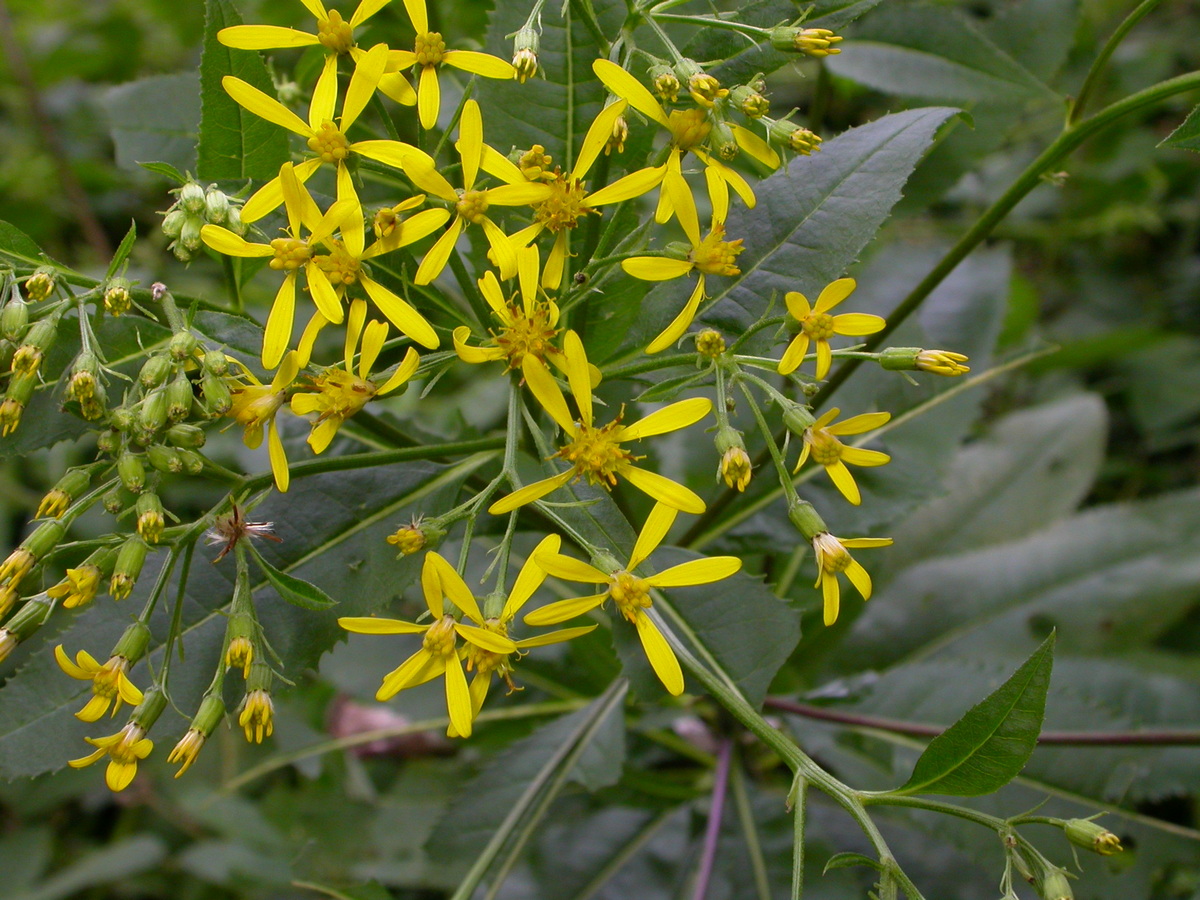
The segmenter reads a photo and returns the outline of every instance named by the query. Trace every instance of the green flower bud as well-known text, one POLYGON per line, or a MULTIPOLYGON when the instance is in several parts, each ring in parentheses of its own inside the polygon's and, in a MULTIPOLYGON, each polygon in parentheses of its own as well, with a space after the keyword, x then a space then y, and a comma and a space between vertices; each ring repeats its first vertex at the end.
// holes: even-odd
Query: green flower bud
POLYGON ((197 476, 201 474, 205 467, 205 461, 203 456, 193 450, 180 448, 176 451, 188 475, 197 476))
POLYGON ((160 499, 155 493, 148 491, 141 494, 137 499, 135 507, 136 515, 136 528, 139 535, 149 544, 155 544, 160 541, 165 524, 163 509, 160 499))
POLYGON ((142 570, 149 547, 139 535, 132 535, 124 543, 119 550, 109 590, 114 600, 120 600, 129 596, 142 570))
POLYGON ((208 223, 219 225, 225 224, 230 207, 229 200, 226 194, 215 188, 210 188, 205 195, 204 215, 208 223))
POLYGON ((102 501, 105 509, 110 515, 119 515, 123 510, 127 508, 132 495, 119 486, 115 486, 105 494, 102 501))
POLYGON ((210 372, 206 372, 202 379, 201 387, 204 398, 204 404, 205 410, 210 417, 218 417, 227 414, 232 407, 232 397, 228 386, 223 378, 214 375, 210 372))
POLYGON ((113 279, 106 290, 103 299, 105 310, 114 317, 119 316, 129 311, 132 305, 132 300, 128 283, 121 279, 113 279))
POLYGON ((240 236, 244 236, 247 227, 242 223, 240 207, 235 206, 231 206, 227 212, 226 223, 227 229, 240 236))
POLYGON ((52 270, 40 269, 27 279, 24 285, 26 296, 32 301, 37 302, 46 299, 54 291, 55 282, 52 270))
POLYGON ((661 63, 651 67, 648 73, 654 92, 663 103, 675 103, 678 99, 678 95, 681 88, 680 80, 673 69, 668 65, 661 63))
POLYGON ((202 359, 202 365, 205 371, 218 376, 224 376, 228 370, 229 364, 228 358, 224 352, 220 350, 211 350, 206 351, 202 359))
POLYGON ((178 423, 166 431, 167 442, 177 447, 196 448, 203 447, 206 442, 206 435, 203 429, 195 425, 184 423, 178 423))
POLYGON ((1104 856, 1115 855, 1123 850, 1118 836, 1090 819, 1070 819, 1064 823, 1063 828, 1065 835, 1072 844, 1104 856))
POLYGON ((1059 869, 1052 869, 1043 879, 1040 888, 1040 894, 1044 900, 1073 900, 1073 893, 1068 880, 1063 870, 1059 869))
POLYGON ((205 191, 198 183, 188 182, 178 189, 178 206, 188 213, 193 214, 199 214, 204 212, 206 205, 205 191))
POLYGON ((167 402, 167 415, 172 421, 177 421, 186 417, 191 409, 194 398, 192 384, 185 374, 180 373, 168 386, 166 390, 167 402))
POLYGON ((735 159, 738 155, 740 150, 731 128, 725 121, 718 119, 713 123, 707 143, 719 157, 727 161, 735 159))
POLYGON ((770 112, 770 102, 759 90, 747 85, 740 85, 731 89, 729 99, 733 106, 749 118, 758 119, 770 112))
POLYGON ((144 399, 138 410, 138 427, 144 432, 152 434, 165 426, 168 414, 168 398, 166 389, 159 388, 150 392, 144 399))
POLYGON ((539 69, 538 55, 540 47, 540 38, 538 33, 533 27, 524 26, 516 32, 514 39, 514 52, 512 64, 516 71, 516 77, 519 83, 523 83, 536 75, 539 69))
POLYGON ((54 520, 42 523, 19 546, 26 549, 35 560, 41 560, 57 546, 65 535, 65 526, 61 521, 54 520))
POLYGON ((164 355, 155 355, 146 360, 139 373, 139 382, 148 390, 161 386, 173 370, 173 365, 170 359, 164 355))
POLYGON ((0 333, 7 339, 15 343, 21 341, 28 327, 29 320, 28 303, 14 293, 13 297, 4 307, 3 311, 0 315, 0 333))
POLYGON ((792 26, 778 26, 770 31, 769 40, 774 48, 781 51, 804 53, 818 58, 837 54, 841 52, 835 45, 844 39, 828 29, 816 28, 803 28, 792 26))
POLYGON ((168 701, 161 688, 156 685, 148 689, 144 694, 142 702, 131 712, 130 721, 144 732, 149 731, 165 709, 168 701))
POLYGON ((117 468, 122 484, 131 492, 135 494, 141 493, 145 486, 145 470, 140 457, 131 453, 125 453, 118 459, 117 468))
POLYGON ((154 469, 164 473, 177 474, 184 471, 184 462, 177 451, 162 444, 152 444, 147 447, 146 453, 147 459, 154 469))
POLYGON ((73 502, 88 489, 91 481, 91 470, 85 467, 69 469, 42 499, 37 512, 37 517, 48 517, 61 518, 73 502))
POLYGON ((181 235, 184 224, 187 220, 188 214, 180 209, 176 208, 169 211, 164 217, 162 225, 162 231, 168 237, 174 239, 178 239, 181 235))
POLYGON ((129 432, 136 424, 134 415, 131 409, 120 407, 111 412, 109 422, 110 426, 119 431, 124 432, 129 432))
POLYGON ((110 454, 114 453, 119 448, 121 438, 119 432, 111 429, 100 432, 97 436, 97 446, 99 451, 103 453, 110 454))
POLYGON ((801 435, 816 422, 809 407, 793 403, 785 408, 783 419, 785 426, 788 430, 797 435, 801 435))
POLYGON ((198 345, 198 339, 192 334, 185 331, 180 331, 173 334, 168 347, 170 355, 177 361, 183 361, 192 356, 198 345))

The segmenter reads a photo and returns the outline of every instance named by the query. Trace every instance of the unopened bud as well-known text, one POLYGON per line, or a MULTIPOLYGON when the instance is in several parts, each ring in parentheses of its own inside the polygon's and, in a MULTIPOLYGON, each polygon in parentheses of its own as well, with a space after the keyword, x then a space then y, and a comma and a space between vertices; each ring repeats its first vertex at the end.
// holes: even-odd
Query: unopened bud
POLYGON ((112 411, 109 419, 109 423, 111 427, 121 432, 130 432, 136 423, 133 412, 129 409, 124 407, 120 407, 112 411))
POLYGON ((142 659, 148 649, 152 634, 146 624, 140 621, 135 621, 127 627, 109 655, 120 657, 134 663, 142 659))
POLYGON ((732 130, 725 121, 718 119, 713 122, 707 143, 719 157, 727 161, 731 161, 737 157, 740 151, 732 130))
POLYGON ((519 83, 524 83, 537 74, 539 67, 538 57, 540 40, 538 33, 533 27, 523 26, 516 34, 514 40, 514 52, 512 64, 516 71, 516 78, 519 83))
POLYGON ((761 92, 747 85, 740 85, 730 89, 730 100, 734 107, 751 119, 758 119, 770 112, 770 102, 761 92))
POLYGON ((822 139, 807 128, 797 126, 790 122, 781 120, 771 122, 768 128, 768 136, 772 141, 787 147, 798 154, 807 156, 820 150, 822 139))
POLYGON ((132 299, 127 286, 114 284, 105 291, 103 302, 106 311, 113 316, 119 316, 129 311, 132 305, 132 299))
POLYGON ((120 478, 126 489, 135 494, 141 493, 145 486, 145 470, 140 457, 131 453, 124 453, 118 460, 117 467, 120 478))
POLYGON ((118 552, 117 558, 109 589, 114 600, 121 600, 129 596, 142 570, 149 547, 139 535, 132 535, 127 539, 118 552))
POLYGON ((167 442, 177 447, 198 448, 203 446, 206 442, 206 435, 203 429, 195 425, 184 423, 178 423, 166 431, 167 442))
POLYGON ((752 463, 746 451, 743 437, 739 432, 725 425, 718 430, 715 440, 716 450, 722 455, 718 468, 718 478, 723 479, 728 487, 744 491, 750 480, 752 471, 752 463))
POLYGON ((160 355, 151 356, 143 365, 139 373, 139 380, 143 387, 149 390, 161 386, 170 374, 173 368, 171 360, 165 355, 160 355))
POLYGON ((149 544, 157 544, 161 538, 165 524, 162 504, 158 496, 154 492, 143 492, 138 498, 135 507, 137 517, 136 522, 136 528, 139 535, 149 544))
POLYGON ((204 457, 195 451, 190 449, 179 448, 175 451, 183 465, 185 472, 189 475, 195 476, 199 475, 204 471, 205 465, 204 457))
POLYGON ((651 67, 648 73, 654 92, 663 103, 676 103, 681 87, 681 83, 679 78, 670 66, 660 63, 651 67))
POLYGON ((769 39, 771 44, 775 49, 787 52, 799 52, 819 58, 840 53, 840 48, 834 46, 844 39, 828 29, 818 28, 801 28, 793 26, 778 26, 770 32, 769 39))
POLYGON ((154 469, 163 473, 176 474, 184 471, 184 462, 176 450, 161 444, 150 444, 146 450, 147 460, 154 469))
POLYGON ((198 345, 198 339, 192 334, 185 331, 180 331, 173 334, 168 346, 170 356, 178 362, 182 362, 192 356, 198 345))
POLYGON ((243 237, 246 231, 246 226, 242 221, 240 207, 235 206, 231 206, 228 211, 226 219, 226 228, 235 234, 243 237))
POLYGON ((27 279, 24 285, 26 295, 30 301, 36 302, 44 300, 52 293, 55 283, 52 272, 43 269, 37 271, 27 279))
POLYGON ((178 206, 188 213, 195 214, 204 213, 206 202, 204 189, 198 184, 193 182, 188 182, 178 189, 178 206))
POLYGON ((6 658, 20 643, 29 639, 48 619, 54 605, 49 599, 48 594, 39 594, 25 603, 0 630, 0 661, 6 658))
POLYGON ((205 742, 225 716, 226 708, 223 700, 218 693, 205 694, 199 709, 185 734, 175 746, 167 757, 168 762, 181 764, 175 775, 176 778, 181 777, 196 760, 205 742))
POLYGON ((1070 819, 1064 823, 1063 828, 1065 835, 1072 844, 1104 856, 1114 855, 1123 851, 1119 837, 1115 834, 1090 819, 1070 819))
POLYGON ((127 508, 132 497, 129 493, 119 486, 115 486, 109 491, 105 493, 102 499, 102 503, 106 511, 112 515, 119 515, 123 510, 127 508))
POLYGON ((704 357, 715 359, 723 355, 726 350, 726 344, 722 335, 714 329, 706 328, 696 334, 695 340, 697 352, 704 357))
POLYGON ((193 405, 194 396, 191 381, 181 372, 166 388, 166 410, 168 418, 174 421, 179 421, 187 416, 193 405))
POLYGON ((219 350, 209 350, 204 353, 202 360, 202 365, 204 370, 215 375, 220 376, 224 375, 228 370, 228 358, 224 352, 219 350))
POLYGON ((224 379, 206 371, 201 382, 201 388, 204 398, 204 409, 210 417, 217 417, 227 414, 232 407, 232 398, 230 390, 224 379))
POLYGON ((14 293, 14 297, 4 306, 3 311, 0 315, 0 333, 8 340, 14 342, 20 342, 28 328, 29 318, 28 303, 14 293))
POLYGON ((215 188, 210 188, 205 195, 204 215, 208 223, 219 225, 225 224, 230 208, 229 200, 226 194, 215 188))
POLYGON ((184 224, 188 218, 188 214, 181 209, 175 208, 165 214, 162 225, 162 231, 169 238, 176 239, 180 237, 184 224))
POLYGON ((71 503, 88 489, 91 479, 90 469, 85 468, 73 468, 64 474, 42 500, 37 512, 38 517, 49 517, 60 518, 67 510, 71 503))
POLYGON ((202 227, 206 224, 202 218, 189 216, 184 222, 180 235, 174 245, 173 250, 177 258, 184 262, 190 261, 192 254, 199 250, 202 244, 201 233, 202 227))
POLYGON ((1073 893, 1068 880, 1063 870, 1055 869, 1045 875, 1040 886, 1040 894, 1044 900, 1073 900, 1073 893))
POLYGON ((138 410, 138 426, 141 431, 152 435, 166 425, 168 414, 168 401, 166 389, 159 388, 150 392, 143 400, 138 410))

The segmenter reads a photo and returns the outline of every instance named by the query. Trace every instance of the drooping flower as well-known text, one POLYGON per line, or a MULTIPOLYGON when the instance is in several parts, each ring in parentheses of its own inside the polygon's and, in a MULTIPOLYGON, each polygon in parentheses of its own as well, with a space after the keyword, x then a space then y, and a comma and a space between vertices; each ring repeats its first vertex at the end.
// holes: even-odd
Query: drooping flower
MULTIPOLYGON (((355 69, 343 100, 341 115, 335 118, 337 95, 337 56, 329 56, 315 88, 306 122, 277 100, 235 76, 224 76, 222 86, 236 102, 251 113, 304 137, 313 156, 295 166, 294 173, 297 180, 305 183, 324 163, 343 168, 348 157, 357 154, 399 168, 407 154, 416 149, 406 143, 392 140, 368 140, 351 142, 346 135, 370 100, 385 70, 388 51, 386 45, 379 44, 356 59, 355 69)), ((286 199, 278 177, 267 183, 248 199, 241 212, 243 223, 254 222, 276 209, 286 199)))
POLYGON ((430 31, 425 0, 403 0, 416 33, 413 51, 391 50, 389 67, 403 70, 415 65, 419 70, 417 90, 417 106, 420 123, 424 129, 432 129, 437 123, 440 107, 439 66, 446 65, 484 77, 506 80, 516 78, 516 69, 508 61, 478 51, 447 50, 441 33, 430 31))
POLYGON ((885 320, 877 315, 858 313, 831 315, 829 311, 851 294, 857 285, 853 278, 841 278, 826 286, 820 294, 814 308, 803 294, 794 291, 785 293, 785 302, 791 316, 799 325, 799 332, 788 346, 779 364, 779 374, 789 374, 798 368, 807 353, 810 342, 815 342, 817 350, 816 378, 823 379, 830 369, 832 358, 829 339, 836 334, 854 336, 873 334, 886 326, 885 320))
POLYGON ((407 382, 417 370, 420 355, 410 347, 401 363, 391 377, 380 386, 368 378, 385 342, 388 330, 387 324, 373 319, 364 329, 366 314, 366 301, 352 300, 347 323, 344 368, 330 367, 311 381, 312 390, 295 392, 291 400, 291 409, 296 415, 318 414, 308 441, 314 452, 319 454, 328 448, 341 425, 375 397, 388 394, 407 382), (353 366, 354 352, 362 335, 357 375, 353 366))
POLYGON ((551 188, 546 184, 528 182, 517 166, 484 143, 482 119, 478 103, 469 99, 464 105, 461 117, 459 138, 455 145, 462 163, 463 189, 457 189, 440 173, 435 159, 420 151, 407 154, 403 167, 405 172, 420 189, 453 204, 455 216, 446 232, 440 237, 423 259, 413 279, 416 285, 428 284, 444 269, 464 228, 471 224, 480 225, 484 231, 503 279, 511 278, 517 271, 516 245, 488 215, 490 205, 513 206, 536 204, 550 196, 551 188), (505 182, 497 187, 477 189, 476 182, 481 169, 505 182))
POLYGON ((285 356, 269 385, 264 385, 244 365, 234 360, 242 369, 242 381, 235 382, 231 387, 232 406, 228 415, 244 427, 243 443, 250 449, 255 449, 261 445, 265 428, 270 462, 277 488, 281 493, 288 490, 290 479, 286 454, 276 425, 276 414, 287 402, 289 388, 299 372, 297 355, 293 350, 285 356))
MULTIPOLYGON (((661 281, 681 277, 695 271, 699 273, 696 286, 681 312, 646 348, 645 353, 656 353, 670 346, 681 337, 694 318, 705 295, 705 276, 710 275, 730 277, 740 274, 740 270, 735 264, 736 257, 743 251, 742 240, 725 241, 724 221, 715 209, 709 234, 701 239, 698 225, 692 217, 680 215, 680 219, 692 247, 684 260, 665 256, 633 257, 622 261, 622 268, 629 274, 642 280, 661 281)), ((676 190, 674 186, 668 184, 668 190, 676 190)))
POLYGON ((238 25, 221 29, 217 35, 218 41, 228 47, 252 50, 281 49, 320 45, 335 56, 349 54, 356 56, 362 53, 355 43, 353 31, 391 1, 389 0, 361 0, 348 21, 336 10, 327 10, 320 0, 300 0, 316 19, 315 33, 284 27, 265 25, 238 25))
MULTIPOLYGON (((476 600, 462 578, 447 561, 434 551, 426 553, 421 574, 422 591, 432 620, 429 624, 418 624, 396 619, 365 617, 343 617, 338 620, 340 626, 351 632, 369 634, 423 634, 422 646, 399 666, 385 676, 375 698, 384 702, 402 690, 422 684, 444 675, 446 696, 451 732, 462 737, 470 737, 474 715, 472 695, 467 683, 460 657, 470 652, 457 647, 459 638, 484 651, 505 655, 517 652, 517 644, 505 635, 482 626, 485 620, 476 600), (462 622, 447 610, 444 599, 449 599, 472 625, 462 622)), ((478 691, 487 692, 485 683, 478 691)))
POLYGON ((102 665, 84 650, 77 651, 75 662, 71 661, 62 646, 55 647, 55 657, 61 669, 72 678, 92 682, 93 697, 75 716, 85 722, 96 722, 111 708, 110 715, 115 715, 124 702, 134 707, 142 702, 143 694, 127 676, 131 661, 121 656, 115 655, 102 665))
POLYGON ((541 626, 560 623, 588 612, 611 598, 622 616, 634 625, 653 669, 669 692, 676 696, 683 692, 683 675, 674 653, 654 622, 645 612, 652 606, 651 589, 689 586, 707 584, 727 578, 741 569, 742 561, 732 556, 712 557, 689 561, 643 577, 634 572, 662 542, 674 521, 678 511, 659 502, 651 511, 636 542, 627 565, 612 572, 605 572, 591 565, 554 551, 542 550, 534 555, 535 561, 547 574, 568 580, 607 586, 605 592, 596 595, 554 602, 531 612, 524 617, 525 624, 541 626))
POLYGON ((273 735, 273 726, 274 706, 269 690, 262 688, 249 690, 244 697, 238 722, 243 729, 247 741, 261 744, 264 738, 273 735))
POLYGON ((860 563, 853 559, 847 548, 872 548, 888 546, 894 542, 889 538, 867 538, 841 539, 823 531, 812 538, 818 572, 815 586, 822 588, 824 607, 823 617, 825 626, 831 626, 837 621, 840 605, 840 587, 836 575, 844 573, 865 601, 871 597, 872 583, 869 575, 860 563))
POLYGON ((868 467, 880 466, 890 462, 890 456, 879 451, 847 446, 837 436, 860 434, 882 426, 890 419, 890 413, 884 412, 863 414, 852 417, 834 425, 829 424, 840 414, 840 409, 834 408, 825 413, 802 433, 803 448, 795 471, 800 469, 809 457, 822 466, 840 492, 853 505, 861 505, 861 495, 857 485, 846 464, 868 467))
POLYGON ((148 756, 153 749, 153 742, 145 737, 146 729, 136 722, 131 721, 115 734, 99 738, 84 738, 97 749, 87 757, 68 761, 71 768, 81 768, 91 765, 108 755, 109 761, 106 773, 106 783, 112 791, 119 792, 128 786, 136 775, 138 762, 148 756))
POLYGON ((636 457, 621 444, 688 427, 710 413, 712 403, 706 398, 693 398, 672 403, 629 425, 622 425, 621 416, 599 429, 594 424, 591 375, 582 343, 572 330, 563 339, 568 382, 580 414, 578 419, 572 418, 561 390, 544 364, 532 356, 526 356, 522 369, 527 384, 541 405, 564 431, 570 441, 554 455, 571 464, 571 468, 559 474, 523 487, 492 504, 488 511, 494 514, 505 513, 543 497, 572 480, 580 477, 609 489, 622 478, 660 502, 680 511, 697 514, 705 510, 704 501, 691 490, 655 472, 635 466, 636 457))

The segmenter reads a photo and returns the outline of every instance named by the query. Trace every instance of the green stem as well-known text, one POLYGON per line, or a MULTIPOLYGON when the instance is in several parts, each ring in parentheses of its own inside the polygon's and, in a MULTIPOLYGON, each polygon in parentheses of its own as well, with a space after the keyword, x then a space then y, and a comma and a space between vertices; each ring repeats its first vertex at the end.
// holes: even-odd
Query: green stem
POLYGON ((788 470, 773 434, 753 394, 745 384, 738 384, 749 404, 777 472, 782 490, 788 500, 789 504, 799 499, 794 487, 791 474, 788 470))
POLYGON ((579 0, 570 0, 570 9, 574 14, 579 16, 597 44, 600 57, 608 57, 611 48, 611 44, 605 35, 599 23, 596 19, 590 4, 579 0))
POLYGON ((1146 15, 1159 5, 1162 0, 1143 0, 1121 23, 1109 38, 1093 62, 1077 95, 1069 107, 1066 123, 1068 127, 1074 124, 1078 119, 1095 89, 1113 53, 1130 30, 1146 15))
MULTIPOLYGON (((1158 103, 1177 94, 1200 88, 1200 72, 1192 72, 1151 86, 1109 106, 1092 116, 1069 127, 1031 163, 1004 193, 989 207, 917 286, 913 289, 887 318, 887 325, 868 340, 866 350, 874 350, 919 307, 932 292, 1026 195, 1041 183, 1042 175, 1057 165, 1086 140, 1123 117, 1158 103)), ((861 364, 863 360, 855 358, 840 367, 813 399, 812 406, 817 409, 824 404, 861 364)))
POLYGON ((658 20, 714 29, 733 31, 747 36, 756 41, 764 40, 769 34, 770 30, 731 20, 725 20, 713 17, 672 14, 662 14, 655 12, 652 19, 648 17, 648 21, 658 20))
POLYGON ((793 804, 793 834, 791 900, 800 900, 803 892, 805 835, 807 804, 807 780, 798 774, 788 799, 793 804))
POLYGON ((240 280, 235 269, 233 257, 222 255, 223 270, 234 312, 238 314, 244 313, 244 300, 242 294, 240 280))
POLYGON ((605 380, 613 380, 627 378, 647 372, 676 367, 695 366, 701 359, 699 354, 694 352, 669 356, 658 356, 645 359, 639 362, 602 370, 605 380))
POLYGON ((491 313, 466 269, 464 264, 457 252, 452 251, 450 257, 450 266, 460 287, 472 310, 480 326, 486 331, 488 324, 491 319, 491 313))
POLYGON ((748 791, 747 781, 743 766, 742 755, 735 745, 735 760, 730 772, 732 792, 741 831, 750 861, 757 896, 758 900, 771 900, 770 882, 748 791))

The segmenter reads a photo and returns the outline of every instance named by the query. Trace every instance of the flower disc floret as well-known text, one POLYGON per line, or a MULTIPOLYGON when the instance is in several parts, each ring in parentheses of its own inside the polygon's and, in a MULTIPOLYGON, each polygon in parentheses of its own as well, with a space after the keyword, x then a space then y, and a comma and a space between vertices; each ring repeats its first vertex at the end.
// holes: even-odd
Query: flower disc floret
POLYGON ((549 197, 534 208, 534 219, 554 234, 577 227, 579 218, 597 211, 586 205, 587 192, 579 180, 560 175, 559 177, 548 181, 552 191, 549 197))
POLYGON ((446 45, 442 35, 437 32, 424 32, 416 36, 414 47, 415 63, 419 66, 437 66, 443 62, 446 49, 446 45))
POLYGON ((257 689, 250 692, 246 695, 238 722, 244 731, 247 742, 262 743, 263 739, 272 735, 273 731, 273 717, 274 711, 273 702, 268 691, 261 689, 257 689))
POLYGON ((314 134, 308 138, 307 145, 324 163, 338 164, 348 158, 351 152, 351 145, 349 141, 333 122, 325 121, 316 129, 314 134))
POLYGON ((636 457, 629 451, 621 447, 620 438, 623 428, 620 414, 615 420, 599 428, 580 422, 571 442, 559 450, 554 456, 564 459, 572 465, 576 474, 587 479, 590 484, 602 484, 607 487, 616 486, 617 474, 626 466, 643 457, 636 457))
POLYGON ((465 190, 459 193, 459 198, 456 203, 456 214, 471 224, 481 225, 486 218, 489 205, 487 192, 478 190, 465 190))
POLYGON ((327 49, 337 54, 346 54, 353 45, 353 30, 349 22, 345 21, 337 10, 329 10, 327 18, 318 21, 318 28, 317 35, 319 43, 327 49))
POLYGON ((691 258, 698 270, 707 274, 723 276, 734 276, 740 274, 740 269, 734 264, 737 257, 744 250, 742 238, 732 241, 724 240, 725 231, 724 224, 720 222, 714 222, 710 232, 691 253, 691 258))

